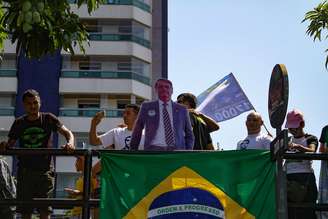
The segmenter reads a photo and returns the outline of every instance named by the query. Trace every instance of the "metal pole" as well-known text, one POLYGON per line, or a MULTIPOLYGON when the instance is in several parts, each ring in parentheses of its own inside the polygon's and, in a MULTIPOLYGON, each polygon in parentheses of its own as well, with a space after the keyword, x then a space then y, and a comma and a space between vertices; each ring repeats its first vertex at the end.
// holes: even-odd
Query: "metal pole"
MULTIPOLYGON (((284 152, 285 145, 284 146, 284 147, 279 150, 276 163, 277 161, 276 184, 276 202, 277 216, 276 214, 277 219, 287 219, 288 217, 287 199, 286 178, 286 174, 284 170, 283 169, 283 160, 281 151, 284 152)), ((287 135, 283 135, 283 140, 284 144, 288 143, 287 142, 287 135)), ((277 128, 276 131, 276 136, 280 135, 281 129, 282 128, 277 128)))
POLYGON ((91 175, 92 161, 92 154, 91 150, 88 150, 84 156, 85 157, 84 164, 84 175, 83 194, 83 199, 82 218, 85 219, 89 219, 90 217, 90 207, 89 203, 91 186, 90 179, 91 175))

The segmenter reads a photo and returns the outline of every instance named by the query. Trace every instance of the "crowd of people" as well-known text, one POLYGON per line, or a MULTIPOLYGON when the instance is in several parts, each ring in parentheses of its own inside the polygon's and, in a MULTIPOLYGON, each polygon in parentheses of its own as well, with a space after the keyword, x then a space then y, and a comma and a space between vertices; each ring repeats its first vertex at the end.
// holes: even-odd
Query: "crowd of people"
MULTIPOLYGON (((210 133, 219 129, 219 125, 212 119, 196 110, 197 100, 192 93, 183 93, 178 96, 176 101, 172 100, 173 87, 172 82, 166 79, 159 79, 154 86, 158 97, 156 101, 144 102, 140 107, 134 103, 126 105, 123 115, 123 124, 98 136, 97 127, 105 116, 105 111, 98 112, 91 120, 89 135, 89 145, 98 146, 112 150, 150 150, 161 151, 184 150, 214 150, 210 133)), ((0 149, 5 150, 14 146, 18 141, 20 147, 33 149, 51 147, 51 132, 57 132, 64 136, 67 142, 62 148, 68 151, 75 150, 73 133, 61 123, 57 117, 50 113, 40 112, 41 101, 38 92, 34 90, 27 90, 24 94, 22 100, 26 114, 16 119, 10 129, 7 141, 0 143, 0 149)), ((22 156, 18 158, 17 185, 17 199, 30 200, 35 197, 42 198, 51 197, 54 187, 54 174, 50 156, 22 156)), ((309 202, 316 203, 318 192, 311 160, 286 160, 284 166, 287 176, 287 195, 289 203, 309 202)), ((315 136, 304 132, 305 122, 303 113, 298 110, 293 110, 288 113, 285 126, 291 134, 291 140, 288 146, 288 151, 301 153, 306 152, 317 152, 318 140, 315 136)), ((236 150, 257 149, 269 150, 273 137, 269 134, 263 134, 261 130, 263 123, 261 115, 257 112, 252 112, 247 115, 246 124, 248 136, 237 143, 236 150)), ((307 219, 316 218, 315 210, 288 208, 288 218, 307 219)), ((79 178, 75 188, 66 188, 65 190, 71 197, 80 198, 83 192, 83 178, 79 178)), ((322 131, 319 141, 320 145, 319 152, 327 153, 328 135, 328 125, 322 131)), ((15 209, 22 214, 22 218, 30 218, 34 208, 20 208, 15 209)), ((52 208, 38 208, 41 219, 49 218, 52 208)), ((83 172, 83 157, 77 157, 76 170, 83 172)), ((92 167, 92 176, 96 177, 101 170, 100 162, 92 167)), ((71 211, 73 216, 77 218, 81 217, 81 208, 75 208, 71 211)), ((92 190, 100 192, 96 181, 91 180, 92 190)), ((8 213, 8 209, 0 208, 1 211, 8 213)))

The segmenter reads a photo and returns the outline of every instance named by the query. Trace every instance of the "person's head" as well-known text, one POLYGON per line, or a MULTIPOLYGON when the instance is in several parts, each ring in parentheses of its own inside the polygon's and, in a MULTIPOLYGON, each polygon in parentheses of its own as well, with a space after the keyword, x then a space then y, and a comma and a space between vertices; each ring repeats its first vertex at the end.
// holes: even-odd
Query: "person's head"
POLYGON ((252 112, 248 114, 246 121, 246 125, 248 133, 249 134, 257 134, 261 132, 261 126, 263 125, 263 121, 261 115, 257 112, 252 112))
POLYGON ((180 94, 177 98, 177 101, 178 103, 183 105, 187 107, 187 109, 195 109, 197 104, 197 99, 193 94, 189 93, 184 93, 180 94))
POLYGON ((172 92, 173 94, 173 89, 172 82, 170 80, 164 79, 158 79, 155 84, 155 89, 159 99, 164 102, 167 102, 171 100, 172 92))
POLYGON ((37 115, 39 112, 41 106, 41 102, 39 93, 35 90, 31 89, 29 89, 25 91, 22 97, 23 104, 25 111, 27 115, 37 115))
POLYGON ((125 109, 123 113, 123 118, 124 122, 127 126, 132 128, 134 124, 134 123, 137 118, 140 108, 137 104, 129 104, 125 106, 125 109))
POLYGON ((303 129, 305 125, 304 117, 302 112, 299 110, 295 109, 289 112, 288 112, 285 126, 294 137, 300 137, 304 135, 303 129))
POLYGON ((76 156, 75 166, 76 170, 76 171, 81 172, 84 170, 84 156, 76 156))

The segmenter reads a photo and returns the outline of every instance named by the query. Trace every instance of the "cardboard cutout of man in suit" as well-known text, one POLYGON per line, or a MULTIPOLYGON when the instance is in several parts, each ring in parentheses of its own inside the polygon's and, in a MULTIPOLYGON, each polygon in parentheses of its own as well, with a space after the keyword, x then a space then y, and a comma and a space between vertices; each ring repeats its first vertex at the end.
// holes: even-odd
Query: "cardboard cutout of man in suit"
POLYGON ((142 135, 142 131, 145 127, 145 141, 144 150, 170 151, 171 150, 192 150, 194 142, 194 138, 187 109, 183 106, 172 101, 171 98, 173 91, 172 82, 165 79, 159 79, 155 84, 155 89, 159 99, 155 101, 145 102, 142 105, 136 122, 133 131, 130 146, 132 150, 138 150, 139 143, 142 135))

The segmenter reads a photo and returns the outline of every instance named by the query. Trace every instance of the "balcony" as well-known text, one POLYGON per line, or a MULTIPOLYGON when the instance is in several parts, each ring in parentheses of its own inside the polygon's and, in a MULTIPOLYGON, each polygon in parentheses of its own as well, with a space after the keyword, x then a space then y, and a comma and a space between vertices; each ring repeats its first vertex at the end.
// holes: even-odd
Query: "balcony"
MULTIPOLYGON (((93 41, 89 41, 89 43, 85 42, 83 44, 85 49, 85 53, 89 56, 128 56, 137 58, 148 63, 152 63, 152 54, 151 49, 148 48, 137 43, 130 41, 101 41, 91 40, 93 41)), ((79 49, 78 45, 74 47, 75 55, 79 56, 83 56, 85 54, 79 49)), ((65 55, 69 55, 69 53, 63 50, 62 49, 62 54, 65 55)))
POLYGON ((107 79, 130 79, 135 80, 147 85, 150 85, 150 78, 131 72, 122 72, 102 71, 82 71, 76 70, 78 71, 63 70, 62 73, 61 77, 66 78, 88 78, 107 79))
MULTIPOLYGON (((61 77, 68 78, 97 78, 118 79, 132 79, 140 82, 147 85, 150 85, 150 78, 141 75, 136 73, 130 72, 124 72, 104 71, 80 71, 76 70, 76 71, 65 70, 63 71, 62 72, 61 77)), ((0 77, 16 77, 16 69, 0 69, 0 77)))
MULTIPOLYGON (((151 6, 141 1, 137 0, 106 0, 104 4, 109 5, 129 5, 134 6, 140 8, 140 9, 150 13, 151 11, 151 6)), ((73 4, 77 3, 77 0, 69 0, 67 1, 71 4, 73 4)))
POLYGON ((129 41, 134 42, 140 45, 145 47, 150 48, 150 41, 133 35, 112 34, 94 33, 89 33, 89 37, 91 41, 129 41))
MULTIPOLYGON (((59 113, 59 118, 62 123, 74 133, 88 133, 90 129, 91 118, 102 109, 96 108, 60 108, 59 113)), ((106 132, 111 129, 117 127, 118 125, 123 123, 122 118, 123 110, 117 109, 106 110, 106 116, 103 120, 97 127, 97 132, 106 132)))
MULTIPOLYGON (((59 116, 68 117, 93 117, 96 113, 100 111, 102 109, 96 108, 61 108, 59 112, 59 116)), ((123 115, 123 110, 119 109, 113 109, 109 110, 106 110, 106 117, 109 118, 121 118, 123 115)))

